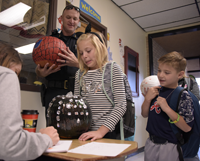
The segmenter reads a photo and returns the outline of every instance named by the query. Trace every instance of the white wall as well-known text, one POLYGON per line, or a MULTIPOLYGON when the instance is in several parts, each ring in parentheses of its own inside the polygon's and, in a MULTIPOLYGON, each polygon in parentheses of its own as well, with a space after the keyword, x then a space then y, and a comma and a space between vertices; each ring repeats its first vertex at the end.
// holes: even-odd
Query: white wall
MULTIPOLYGON (((119 50, 119 38, 121 38, 124 46, 128 46, 139 54, 139 85, 148 74, 147 69, 147 64, 142 62, 147 62, 147 49, 146 44, 147 34, 132 20, 111 1, 109 0, 85 0, 101 17, 101 23, 108 28, 106 29, 110 34, 110 42, 108 42, 108 48, 109 46, 112 53, 112 57, 114 61, 115 61, 124 69, 120 63, 119 50)), ((38 122, 37 131, 42 127, 45 127, 44 107, 42 107, 40 99, 40 93, 34 92, 30 92, 22 91, 22 109, 37 109, 40 113, 38 122)), ((137 118, 136 123, 136 130, 135 139, 138 143, 138 148, 143 147, 148 136, 148 134, 146 131, 146 123, 147 119, 144 119, 141 115, 141 106, 144 99, 140 91, 139 97, 133 98, 136 106, 136 114, 137 118)), ((57 14, 61 15, 65 5, 65 0, 58 0, 58 9, 57 14)), ((80 0, 73 0, 73 4, 79 7, 80 0)))

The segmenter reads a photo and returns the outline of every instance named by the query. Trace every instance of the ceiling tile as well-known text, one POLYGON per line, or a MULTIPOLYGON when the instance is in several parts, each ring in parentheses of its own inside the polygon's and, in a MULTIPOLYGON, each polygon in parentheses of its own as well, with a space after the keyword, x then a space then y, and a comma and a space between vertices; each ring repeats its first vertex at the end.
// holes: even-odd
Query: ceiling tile
POLYGON ((179 21, 183 21, 188 19, 193 18, 199 17, 199 14, 196 8, 196 5, 191 5, 189 6, 188 6, 176 9, 163 12, 151 15, 150 15, 143 17, 134 19, 134 21, 138 23, 142 28, 153 27, 159 25, 167 24, 172 23, 179 21))
POLYGON ((191 4, 195 4, 195 1, 191 0, 178 0, 180 1, 174 0, 169 0, 165 1, 157 0, 144 0, 128 5, 120 7, 126 12, 126 13, 130 15, 130 17, 134 18, 151 14, 166 11, 164 10, 168 10, 181 7, 182 6, 190 5, 191 4))
POLYGON ((111 0, 118 5, 119 6, 120 6, 132 3, 140 1, 143 1, 141 0, 111 0))
POLYGON ((170 23, 170 24, 161 25, 153 27, 143 29, 147 32, 154 31, 162 30, 163 29, 167 29, 175 27, 177 27, 190 24, 196 23, 200 22, 200 17, 196 17, 198 18, 195 18, 179 22, 170 23))

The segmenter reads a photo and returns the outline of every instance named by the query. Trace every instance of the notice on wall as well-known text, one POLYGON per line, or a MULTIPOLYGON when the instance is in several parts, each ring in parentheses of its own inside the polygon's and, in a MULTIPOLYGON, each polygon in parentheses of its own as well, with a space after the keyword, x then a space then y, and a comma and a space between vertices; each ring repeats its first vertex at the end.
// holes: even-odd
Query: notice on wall
POLYGON ((110 51, 110 47, 108 47, 107 51, 108 49, 108 60, 110 61, 114 60, 112 58, 112 52, 110 51))
POLYGON ((57 28, 58 32, 62 32, 61 31, 63 27, 61 17, 61 16, 60 14, 57 18, 58 22, 57 24, 58 24, 57 28))
POLYGON ((71 3, 72 5, 74 1, 75 0, 67 0, 67 2, 71 3))
POLYGON ((119 50, 120 62, 123 67, 124 65, 124 46, 121 39, 119 37, 119 50))
POLYGON ((110 34, 111 33, 107 32, 107 41, 111 42, 110 41, 110 34))
POLYGON ((88 3, 83 0, 80 0, 80 10, 85 13, 92 17, 98 21, 101 22, 101 17, 88 3))

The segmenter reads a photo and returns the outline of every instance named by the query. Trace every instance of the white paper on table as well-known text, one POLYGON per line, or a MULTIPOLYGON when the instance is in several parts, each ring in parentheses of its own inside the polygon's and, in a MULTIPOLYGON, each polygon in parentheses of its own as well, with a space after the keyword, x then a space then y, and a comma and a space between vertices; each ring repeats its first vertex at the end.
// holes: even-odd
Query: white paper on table
POLYGON ((57 152, 67 152, 68 151, 70 146, 72 142, 72 140, 60 140, 56 145, 50 148, 49 148, 45 151, 46 153, 57 152))
POLYGON ((84 154, 96 155, 105 156, 117 156, 119 154, 131 145, 132 144, 125 144, 109 143, 103 143, 95 142, 91 142, 73 149, 71 149, 67 152, 75 153, 84 154))

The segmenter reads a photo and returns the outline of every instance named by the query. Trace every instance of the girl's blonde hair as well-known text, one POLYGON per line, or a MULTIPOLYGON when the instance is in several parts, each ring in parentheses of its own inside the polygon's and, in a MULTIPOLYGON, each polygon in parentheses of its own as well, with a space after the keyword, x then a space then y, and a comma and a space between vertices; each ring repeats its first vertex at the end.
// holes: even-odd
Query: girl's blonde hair
POLYGON ((22 66, 22 60, 18 52, 10 45, 4 43, 0 41, 0 65, 5 67, 10 68, 10 66, 13 64, 11 63, 21 64, 22 66))
POLYGON ((177 72, 184 71, 185 71, 187 63, 186 64, 186 59, 178 52, 174 51, 172 52, 171 52, 162 56, 162 57, 158 59, 158 63, 165 63, 173 67, 177 72))
MULTIPOLYGON (((100 36, 101 40, 95 35, 96 34, 90 33, 82 34, 77 41, 77 46, 80 44, 78 43, 81 41, 88 40, 92 41, 91 42, 94 46, 96 50, 95 54, 96 56, 97 64, 100 69, 101 70, 102 70, 102 66, 106 64, 108 61, 108 54, 107 49, 105 43, 105 39, 103 35, 99 32, 94 32, 100 36), (101 41, 102 39, 102 43, 101 41)), ((79 67, 81 71, 82 73, 83 71, 83 76, 89 69, 84 63, 81 58, 81 57, 80 53, 79 48, 77 47, 77 51, 78 55, 79 67)))

